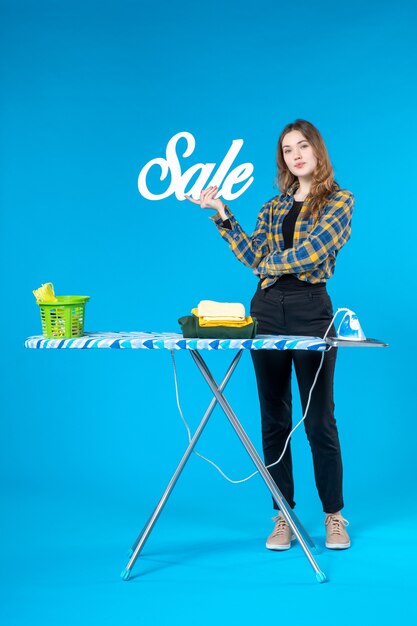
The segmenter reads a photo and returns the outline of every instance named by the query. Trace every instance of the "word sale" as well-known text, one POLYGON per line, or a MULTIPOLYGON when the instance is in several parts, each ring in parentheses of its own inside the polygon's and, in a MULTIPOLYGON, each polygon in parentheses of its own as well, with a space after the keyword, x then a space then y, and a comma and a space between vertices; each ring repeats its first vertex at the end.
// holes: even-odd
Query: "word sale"
POLYGON ((179 132, 169 140, 166 150, 166 158, 159 157, 151 160, 143 167, 138 176, 138 190, 141 195, 150 200, 162 200, 174 194, 178 200, 185 200, 184 193, 199 200, 201 190, 206 187, 215 185, 220 189, 216 197, 222 197, 228 201, 233 200, 243 194, 254 181, 253 173, 254 167, 252 163, 243 163, 230 170, 244 143, 242 139, 233 140, 229 150, 215 172, 216 163, 198 163, 191 166, 182 173, 181 166, 177 153, 177 144, 182 139, 186 140, 186 148, 181 156, 186 159, 194 152, 196 142, 194 136, 188 132, 179 132), (150 170, 155 167, 159 168, 159 181, 165 181, 170 173, 170 181, 166 189, 161 194, 153 193, 148 189, 147 178, 150 170), (190 189, 186 189, 192 178, 199 174, 190 189))

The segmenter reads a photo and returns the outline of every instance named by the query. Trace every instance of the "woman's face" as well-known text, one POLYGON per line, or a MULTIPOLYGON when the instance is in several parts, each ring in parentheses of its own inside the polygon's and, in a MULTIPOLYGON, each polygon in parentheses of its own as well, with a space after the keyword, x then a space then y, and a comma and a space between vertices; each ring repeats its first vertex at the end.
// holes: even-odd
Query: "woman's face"
POLYGON ((297 177, 311 177, 317 165, 317 160, 312 147, 299 130, 293 130, 286 134, 283 139, 282 144, 283 157, 286 164, 291 173, 297 177))

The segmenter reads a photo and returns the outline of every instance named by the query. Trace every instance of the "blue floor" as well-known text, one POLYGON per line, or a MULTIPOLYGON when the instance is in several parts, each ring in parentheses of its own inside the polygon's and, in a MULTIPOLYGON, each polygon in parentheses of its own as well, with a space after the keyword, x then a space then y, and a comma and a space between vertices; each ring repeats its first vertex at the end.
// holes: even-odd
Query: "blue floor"
POLYGON ((398 623, 403 619, 410 625, 417 622, 415 556, 417 552, 415 533, 417 513, 408 507, 404 510, 380 510, 373 514, 363 506, 349 510, 352 549, 344 551, 328 551, 323 546, 323 517, 321 512, 298 510, 298 515, 323 552, 316 557, 329 582, 317 584, 313 570, 297 543, 288 552, 276 553, 264 549, 264 541, 271 528, 270 512, 265 506, 261 516, 244 506, 238 495, 225 507, 208 506, 206 502, 188 508, 179 498, 167 504, 127 583, 118 576, 127 563, 127 550, 151 511, 122 500, 107 500, 106 506, 98 499, 66 492, 57 494, 34 493, 9 496, 2 513, 2 538, 0 623, 4 626, 38 625, 47 626, 141 624, 175 625, 202 624, 251 624, 263 620, 269 623, 290 619, 293 624, 364 624, 398 623))

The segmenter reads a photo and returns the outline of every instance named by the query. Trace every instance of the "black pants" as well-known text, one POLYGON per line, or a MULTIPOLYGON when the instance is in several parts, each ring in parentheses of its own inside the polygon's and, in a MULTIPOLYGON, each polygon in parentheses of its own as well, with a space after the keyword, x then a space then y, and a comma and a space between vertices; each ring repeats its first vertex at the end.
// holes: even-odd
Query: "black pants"
MULTIPOLYGON (((311 351, 283 351, 261 350, 251 352, 257 381, 262 423, 262 439, 265 464, 269 465, 279 458, 283 450, 286 439, 292 428, 292 409, 291 375, 293 363, 297 379, 303 412, 307 404, 309 392, 319 366, 322 353, 311 351)), ((333 381, 337 348, 325 353, 323 365, 313 391, 307 416, 304 423, 313 458, 315 481, 324 512, 331 513, 343 509, 342 480, 342 462, 338 432, 334 416, 333 381)), ((258 334, 298 335, 323 337, 333 317, 332 304, 324 284, 306 285, 299 289, 284 289, 274 286, 265 290, 258 288, 251 302, 251 314, 258 319, 258 334)), ((291 450, 290 443, 281 462, 268 470, 291 507, 295 508, 291 450)))

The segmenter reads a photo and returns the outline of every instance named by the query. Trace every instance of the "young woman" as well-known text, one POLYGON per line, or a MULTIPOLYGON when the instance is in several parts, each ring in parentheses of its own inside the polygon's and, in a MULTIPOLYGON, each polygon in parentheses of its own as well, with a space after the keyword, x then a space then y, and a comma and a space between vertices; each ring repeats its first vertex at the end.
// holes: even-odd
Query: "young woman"
MULTIPOLYGON (((265 204, 259 213, 255 231, 248 237, 230 210, 217 195, 218 187, 210 187, 202 191, 199 200, 186 198, 204 208, 218 211, 212 218, 220 234, 229 244, 236 257, 260 276, 257 290, 251 302, 251 315, 258 319, 258 334, 324 336, 333 317, 332 304, 326 289, 326 283, 333 275, 338 251, 349 240, 354 199, 351 192, 340 188, 334 179, 333 171, 324 142, 319 132, 311 123, 299 119, 284 128, 278 141, 277 151, 278 184, 282 193, 265 204)), ((326 548, 341 549, 350 547, 350 540, 345 527, 348 523, 340 513, 343 507, 341 451, 334 413, 333 382, 337 349, 327 351, 312 395, 304 425, 312 453, 316 486, 325 512, 326 548)), ((262 423, 262 439, 265 465, 273 464, 281 455, 292 426, 291 372, 294 365, 304 414, 310 390, 320 363, 321 354, 311 351, 261 351, 251 351, 257 381, 262 423)), ((268 470, 291 508, 295 508, 291 450, 289 444, 281 462, 268 470)), ((265 547, 274 550, 290 549, 293 536, 280 511, 265 547)))

